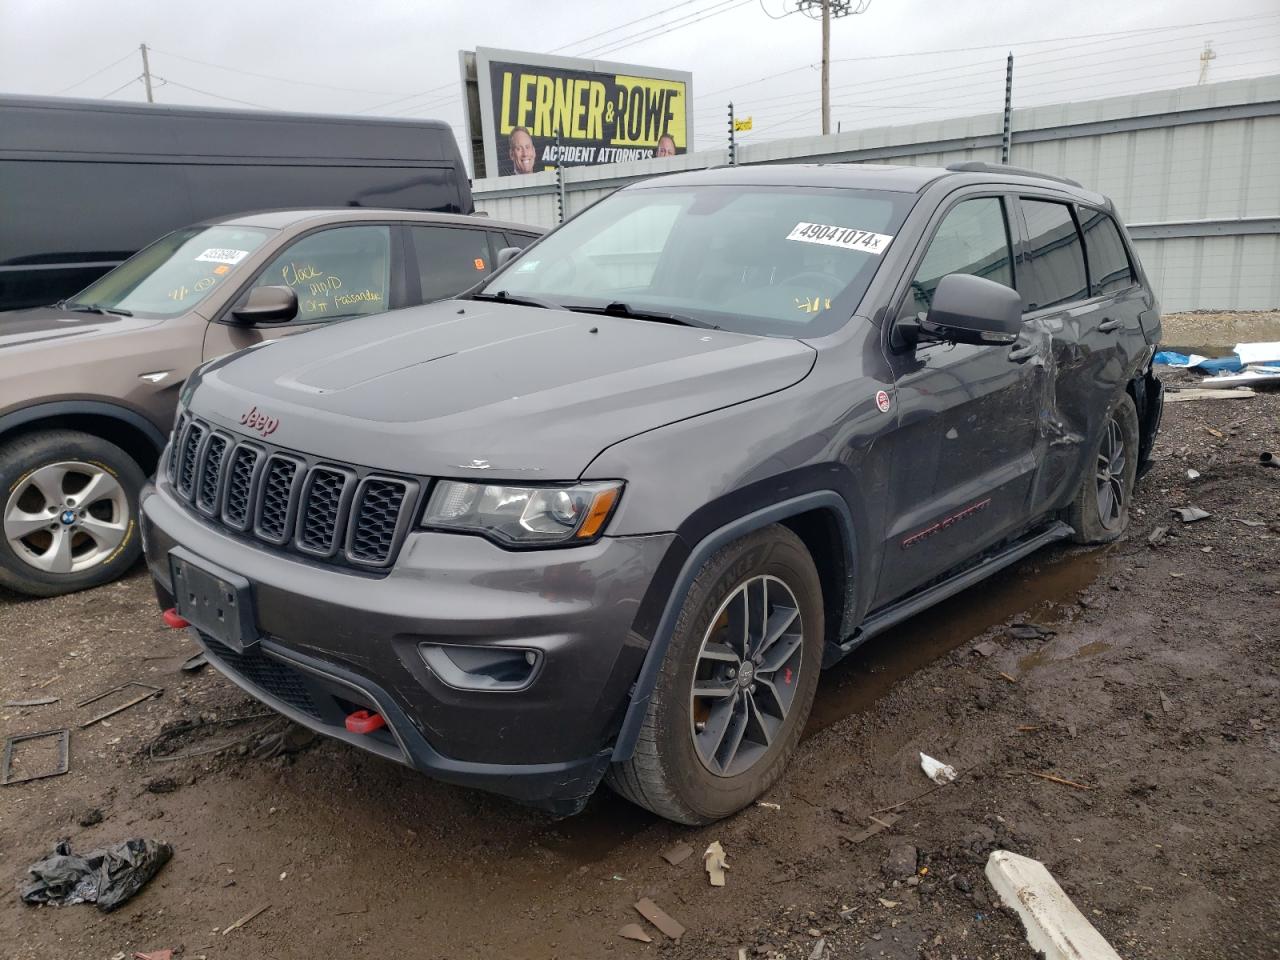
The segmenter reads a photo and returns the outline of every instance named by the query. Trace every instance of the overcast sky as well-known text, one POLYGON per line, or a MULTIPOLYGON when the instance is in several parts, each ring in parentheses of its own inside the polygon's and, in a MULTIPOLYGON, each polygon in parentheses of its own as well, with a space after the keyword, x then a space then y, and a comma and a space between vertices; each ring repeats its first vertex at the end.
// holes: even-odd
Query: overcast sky
MULTIPOLYGON (((446 3, 427 0, 228 0, 200 5, 169 0, 0 0, 0 91, 143 101, 139 44, 147 42, 159 102, 441 118, 465 136, 456 53, 479 45, 579 56, 692 71, 696 147, 722 145, 727 100, 756 121, 750 140, 819 133, 820 25, 793 10, 795 0, 635 0, 629 3, 556 0, 490 0, 484 3, 446 3)), ((1010 0, 1000 6, 939 0, 873 0, 865 13, 835 22, 832 39, 832 124, 848 129, 1001 110, 1006 52, 1015 53, 1015 107, 1084 99, 1197 83, 1204 42, 1214 42, 1210 81, 1280 73, 1280 8, 1274 0, 1165 0, 1154 2, 1010 0)))

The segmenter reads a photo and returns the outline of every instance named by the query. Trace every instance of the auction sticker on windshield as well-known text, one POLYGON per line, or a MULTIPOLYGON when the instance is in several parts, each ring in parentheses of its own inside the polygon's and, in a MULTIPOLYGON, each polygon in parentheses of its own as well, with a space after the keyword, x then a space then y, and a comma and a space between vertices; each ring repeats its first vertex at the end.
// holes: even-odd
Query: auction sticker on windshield
POLYGON ((227 248, 211 248, 206 250, 194 259, 197 261, 221 263, 231 265, 236 265, 248 255, 250 251, 227 248))
POLYGON ((787 240, 819 244, 879 255, 893 238, 892 235, 884 235, 868 231, 840 226, 806 222, 799 222, 786 237, 787 240))

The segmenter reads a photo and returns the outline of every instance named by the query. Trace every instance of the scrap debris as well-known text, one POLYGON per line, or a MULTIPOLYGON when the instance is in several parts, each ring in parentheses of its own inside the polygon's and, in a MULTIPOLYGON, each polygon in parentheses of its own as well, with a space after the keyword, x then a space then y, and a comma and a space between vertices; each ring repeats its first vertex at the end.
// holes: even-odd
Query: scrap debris
POLYGON ((849 842, 856 845, 889 828, 900 819, 898 815, 888 814, 881 817, 873 815, 868 818, 872 821, 873 825, 850 837, 845 837, 849 842))
POLYGON ((624 926, 618 931, 618 935, 624 938, 644 943, 651 943, 652 939, 638 923, 629 923, 624 926))
POLYGON ((717 887, 725 887, 725 872, 728 868, 725 852, 719 841, 713 841, 703 853, 704 867, 709 876, 710 885, 717 887))
POLYGON ((59 841, 49 856, 29 866, 27 871, 33 880, 20 890, 22 901, 32 905, 51 904, 62 906, 92 902, 104 913, 117 909, 141 890, 172 857, 173 849, 169 844, 148 839, 134 838, 80 856, 73 853, 68 840, 59 841))
POLYGON ((942 785, 955 780, 958 775, 956 771, 952 766, 944 764, 937 760, 920 752, 921 767, 926 775, 937 784, 942 785))
POLYGON ((1056 776, 1056 775, 1031 771, 1023 771, 1028 775, 1042 779, 1051 782, 1067 786, 1084 791, 1090 791, 1095 787, 1056 776))
POLYGON ((1056 629, 1029 622, 1020 622, 1012 625, 1005 631, 1008 638, 1021 640, 1044 639, 1057 633, 1056 629))
POLYGON ((70 729, 51 730, 28 734, 11 736, 5 740, 2 762, 0 760, 0 785, 11 785, 66 774, 69 770, 69 751, 70 729), (43 772, 14 776, 13 763, 15 747, 20 744, 48 737, 56 738, 57 760, 51 768, 43 772))
POLYGON ((46 705, 58 702, 59 698, 55 697, 44 697, 40 698, 36 698, 8 701, 2 705, 6 708, 29 707, 46 705))
POLYGON ((110 695, 132 687, 143 688, 146 692, 138 695, 122 704, 81 723, 78 727, 82 729, 97 723, 163 693, 163 688, 154 686, 136 681, 130 681, 76 703, 76 707, 80 708, 100 700, 110 695))
POLYGON ((670 939, 679 940, 685 932, 685 927, 664 911, 651 898, 643 898, 634 904, 634 909, 670 939))
POLYGON ((267 903, 255 909, 221 931, 221 935, 225 935, 245 925, 270 908, 271 904, 267 903))
POLYGON ((755 804, 758 807, 776 811, 780 811, 781 807, 779 803, 764 801, 759 801, 755 804))
POLYGON ((1189 507, 1173 508, 1172 512, 1178 515, 1182 522, 1186 523, 1190 523, 1212 517, 1210 513, 1196 506, 1187 506, 1189 507))
POLYGON ((694 852, 694 848, 686 842, 680 842, 660 855, 671 865, 674 866, 679 864, 689 857, 694 852))

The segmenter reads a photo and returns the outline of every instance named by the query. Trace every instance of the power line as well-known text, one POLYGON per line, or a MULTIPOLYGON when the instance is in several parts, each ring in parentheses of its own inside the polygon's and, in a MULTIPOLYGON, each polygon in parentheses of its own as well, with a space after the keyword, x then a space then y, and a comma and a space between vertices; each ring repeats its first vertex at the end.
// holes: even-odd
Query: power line
POLYGON ((580 39, 552 49, 547 53, 555 53, 617 31, 641 22, 664 14, 679 8, 700 1, 698 0, 683 0, 681 2, 652 13, 580 39))
POLYGON ((160 53, 165 56, 212 68, 275 82, 282 82, 343 92, 376 95, 389 95, 395 92, 390 91, 345 87, 272 75, 264 74, 198 59, 151 47, 152 51, 160 53))
MULTIPOLYGON (((107 99, 124 89, 133 83, 142 80, 142 75, 137 75, 109 92, 101 96, 100 99, 107 99)), ((132 56, 132 51, 129 55, 132 56)))
POLYGON ((602 47, 587 51, 582 56, 593 56, 609 54, 660 36, 664 36, 722 14, 727 13, 751 4, 752 0, 721 0, 718 4, 697 12, 704 14, 683 23, 666 24, 637 33, 602 47))
POLYGON ((200 94, 222 100, 252 107, 269 110, 276 109, 265 105, 226 96, 209 91, 194 87, 153 74, 153 78, 164 84, 169 85, 200 94))
POLYGON ((60 95, 76 87, 81 85, 129 59, 133 56, 135 51, 131 50, 128 53, 104 67, 92 73, 80 80, 56 91, 54 95, 60 95))

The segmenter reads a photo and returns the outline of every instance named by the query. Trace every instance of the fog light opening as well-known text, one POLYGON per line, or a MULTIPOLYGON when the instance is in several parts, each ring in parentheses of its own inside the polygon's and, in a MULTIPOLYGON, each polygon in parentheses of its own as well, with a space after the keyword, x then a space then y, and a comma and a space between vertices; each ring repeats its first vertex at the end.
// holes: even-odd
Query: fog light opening
POLYGON ((533 648, 485 646, 472 646, 420 643, 418 648, 425 664, 443 683, 456 689, 487 692, 510 692, 524 689, 531 683, 541 664, 543 653, 533 648))

